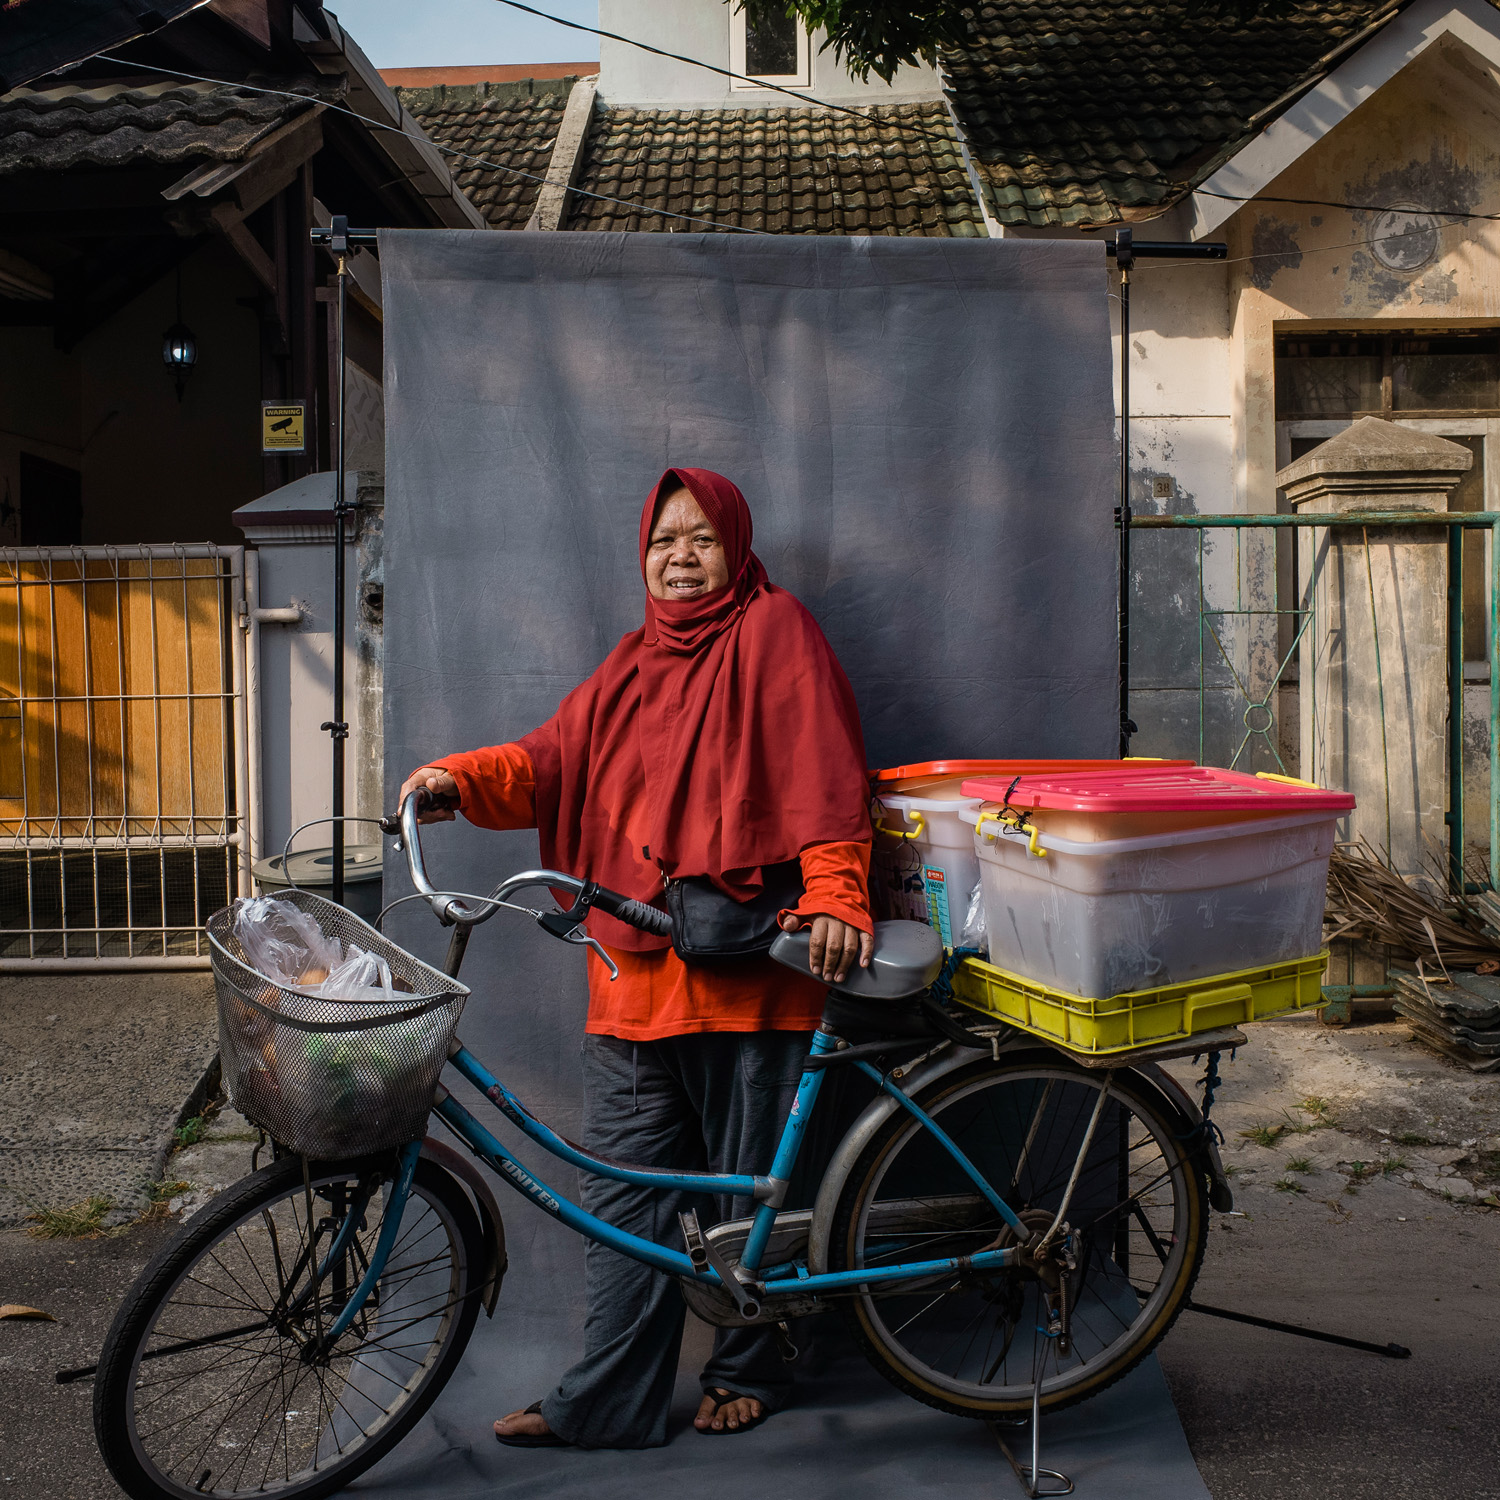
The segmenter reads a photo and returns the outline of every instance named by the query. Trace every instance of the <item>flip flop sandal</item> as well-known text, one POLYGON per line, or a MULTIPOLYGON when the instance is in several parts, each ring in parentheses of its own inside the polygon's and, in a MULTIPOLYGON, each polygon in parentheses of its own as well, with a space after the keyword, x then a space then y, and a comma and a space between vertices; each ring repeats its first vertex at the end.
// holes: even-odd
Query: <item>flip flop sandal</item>
MULTIPOLYGON (((547 1448, 573 1446, 568 1441, 550 1432, 543 1434, 519 1434, 505 1435, 495 1432, 496 1439, 500 1444, 522 1448, 547 1448)), ((526 1408, 523 1414, 541 1414, 542 1401, 538 1400, 526 1408)))
MULTIPOLYGON (((727 1425, 719 1429, 709 1428, 697 1429, 702 1435, 711 1437, 743 1434, 764 1423, 770 1415, 763 1402, 760 1415, 740 1422, 739 1426, 731 1428, 727 1425)), ((713 1388, 704 1392, 716 1401, 715 1409, 710 1415, 710 1421, 726 1406, 736 1401, 750 1399, 738 1393, 722 1388, 713 1388)))

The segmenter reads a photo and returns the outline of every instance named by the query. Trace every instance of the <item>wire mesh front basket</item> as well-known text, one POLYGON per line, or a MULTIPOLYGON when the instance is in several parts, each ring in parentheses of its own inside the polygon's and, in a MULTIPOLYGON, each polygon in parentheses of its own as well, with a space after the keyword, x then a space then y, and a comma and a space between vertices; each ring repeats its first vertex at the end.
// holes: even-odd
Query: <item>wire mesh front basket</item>
POLYGON ((233 1106, 284 1146, 311 1157, 326 1160, 392 1149, 421 1137, 468 988, 402 950, 343 907, 305 891, 289 890, 275 896, 311 915, 325 935, 386 960, 399 987, 391 1000, 355 1001, 325 998, 269 979, 251 967, 234 931, 234 904, 215 913, 207 923, 216 988, 223 1074, 233 1106))

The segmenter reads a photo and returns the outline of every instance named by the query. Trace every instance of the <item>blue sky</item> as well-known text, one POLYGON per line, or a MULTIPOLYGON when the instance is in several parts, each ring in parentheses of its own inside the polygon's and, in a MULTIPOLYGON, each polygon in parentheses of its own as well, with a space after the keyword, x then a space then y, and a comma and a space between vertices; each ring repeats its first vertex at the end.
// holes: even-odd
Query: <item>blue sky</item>
MULTIPOLYGON (((574 61, 593 60, 599 57, 597 38, 518 12, 494 0, 351 0, 330 0, 329 6, 377 68, 574 61)), ((531 0, 538 7, 564 18, 592 25, 598 24, 598 0, 531 0)))

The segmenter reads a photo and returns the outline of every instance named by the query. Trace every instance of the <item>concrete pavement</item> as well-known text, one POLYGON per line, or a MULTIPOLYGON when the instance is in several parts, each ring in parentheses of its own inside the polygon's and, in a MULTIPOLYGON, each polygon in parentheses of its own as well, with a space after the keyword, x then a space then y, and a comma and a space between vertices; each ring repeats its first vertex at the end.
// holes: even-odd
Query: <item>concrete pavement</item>
POLYGON ((217 1054, 217 1028, 212 980, 208 972, 4 976, 0 1023, 0 1227, 20 1224, 34 1208, 66 1206, 99 1194, 113 1200, 116 1219, 133 1219, 149 1202, 148 1187, 156 1181, 181 1113, 205 1078, 217 1054))
MULTIPOLYGON (((1474 1074, 1411 1041, 1406 1026, 1392 1022, 1332 1032, 1311 1017, 1248 1026, 1249 1043, 1223 1070, 1225 1081, 1216 1106, 1241 1219, 1215 1216, 1197 1301, 1376 1342, 1406 1345, 1412 1358, 1397 1361, 1185 1312, 1161 1347, 1161 1359, 1194 1455, 1215 1500, 1348 1500, 1399 1493, 1407 1500, 1500 1496, 1500 1211, 1483 1202, 1500 1194, 1500 1077, 1474 1074)), ((1200 1071, 1173 1064, 1184 1080, 1200 1071)))

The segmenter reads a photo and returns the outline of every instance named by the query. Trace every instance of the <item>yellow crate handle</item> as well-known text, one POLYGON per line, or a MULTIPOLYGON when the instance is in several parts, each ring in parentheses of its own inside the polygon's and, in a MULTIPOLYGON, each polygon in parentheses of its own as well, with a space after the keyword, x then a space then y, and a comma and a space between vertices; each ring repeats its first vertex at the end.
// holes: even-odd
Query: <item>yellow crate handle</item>
POLYGON ((1256 773, 1257 779, 1264 779, 1275 782, 1317 790, 1324 790, 1315 783, 1286 775, 1264 772, 1256 773))
MULTIPOLYGON (((975 826, 976 834, 981 831, 986 820, 1014 828, 1021 832, 1029 835, 1028 848, 1029 853, 1039 858, 1045 858, 1048 852, 1038 845, 1039 831, 1033 824, 1021 820, 1017 814, 1012 811, 1005 813, 984 812, 980 814, 975 826)), ((989 835, 992 841, 997 835, 989 835)))
POLYGON ((921 837, 925 830, 926 826, 924 817, 919 811, 915 811, 910 815, 916 827, 910 832, 901 831, 888 828, 879 818, 875 819, 873 825, 877 834, 882 834, 900 840, 915 840, 921 837))

